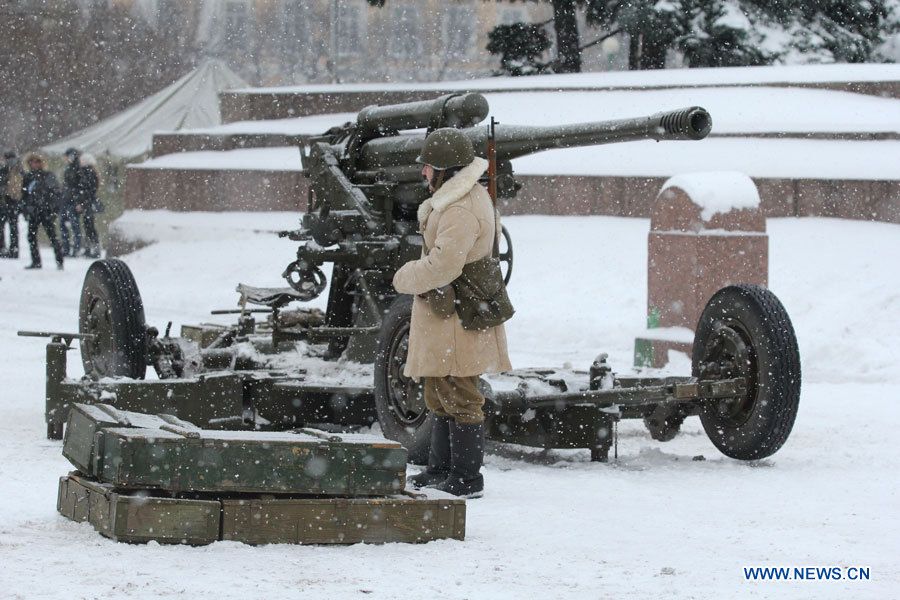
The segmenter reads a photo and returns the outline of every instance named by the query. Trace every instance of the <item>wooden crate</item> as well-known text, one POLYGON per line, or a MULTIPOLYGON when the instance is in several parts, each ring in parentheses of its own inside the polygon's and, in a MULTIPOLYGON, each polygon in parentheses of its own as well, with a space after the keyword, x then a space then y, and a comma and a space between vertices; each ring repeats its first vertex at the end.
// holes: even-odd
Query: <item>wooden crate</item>
POLYGON ((60 479, 57 509, 65 517, 80 522, 89 522, 100 534, 117 541, 139 543, 151 541, 162 543, 199 545, 208 544, 219 539, 221 506, 220 501, 180 499, 154 497, 144 494, 124 494, 116 492, 110 485, 98 483, 77 475, 71 475, 60 479))
POLYGON ((156 541, 160 543, 202 545, 221 539, 253 544, 285 543, 298 544, 419 543, 442 539, 464 539, 466 508, 464 500, 434 491, 402 494, 381 498, 287 498, 252 496, 205 500, 159 497, 157 492, 120 492, 110 486, 74 473, 60 479, 57 508, 63 516, 78 522, 88 522, 104 536, 119 541, 137 543, 156 541))
POLYGON ((388 496, 404 489, 407 452, 396 442, 375 436, 349 434, 336 435, 312 430, 289 432, 217 431, 199 429, 188 423, 169 417, 119 411, 109 406, 76 404, 71 411, 62 453, 82 472, 100 481, 125 489, 157 489, 169 491, 264 493, 357 496, 388 496))
POLYGON ((463 540, 465 535, 465 500, 429 490, 428 494, 408 494, 382 498, 261 499, 223 499, 222 539, 252 544, 286 543, 293 544, 340 544, 400 542, 417 543, 449 538, 463 540))

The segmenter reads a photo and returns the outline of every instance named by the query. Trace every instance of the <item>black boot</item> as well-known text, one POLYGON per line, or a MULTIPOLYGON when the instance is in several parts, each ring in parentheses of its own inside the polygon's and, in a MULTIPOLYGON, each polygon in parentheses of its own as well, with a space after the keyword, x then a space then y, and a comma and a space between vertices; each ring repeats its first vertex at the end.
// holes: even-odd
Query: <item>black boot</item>
POLYGON ((444 481, 450 475, 450 437, 449 428, 450 418, 435 416, 432 424, 431 439, 427 469, 410 478, 409 482, 415 488, 433 486, 444 481))
POLYGON ((480 473, 484 452, 484 423, 464 424, 450 421, 451 473, 444 482, 434 487, 439 490, 453 495, 469 498, 477 498, 482 496, 484 486, 483 477, 480 473))

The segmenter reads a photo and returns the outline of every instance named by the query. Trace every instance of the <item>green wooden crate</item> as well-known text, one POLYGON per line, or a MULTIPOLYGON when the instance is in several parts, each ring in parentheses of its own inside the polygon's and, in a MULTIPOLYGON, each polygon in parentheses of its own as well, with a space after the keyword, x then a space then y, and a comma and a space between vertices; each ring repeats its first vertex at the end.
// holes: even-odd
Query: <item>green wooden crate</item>
POLYGON ((79 470, 92 477, 123 489, 155 489, 173 491, 304 494, 358 496, 386 496, 404 489, 407 453, 398 443, 375 436, 351 434, 335 435, 313 430, 289 432, 212 431, 199 429, 170 417, 145 415, 120 411, 104 405, 74 405, 64 443, 64 454, 79 470))
POLYGON ((208 544, 219 539, 221 504, 215 500, 196 500, 153 497, 145 494, 124 494, 115 491, 112 486, 92 481, 77 475, 71 475, 60 479, 57 510, 65 517, 80 522, 89 522, 100 534, 117 541, 139 543, 151 541, 162 543, 199 545, 208 544))
POLYGON ((253 496, 198 500, 157 496, 150 492, 121 492, 110 486, 74 473, 60 479, 57 509, 64 516, 77 522, 88 522, 103 536, 119 541, 137 543, 156 541, 160 543, 202 545, 221 539, 251 544, 287 543, 292 544, 418 543, 442 539, 464 539, 466 509, 464 500, 430 490, 426 493, 407 493, 379 498, 280 498, 253 496))
POLYGON ((448 538, 463 540, 465 535, 465 500, 430 490, 428 494, 412 493, 381 498, 223 499, 222 539, 252 544, 286 543, 293 544, 340 544, 400 542, 419 543, 448 538))

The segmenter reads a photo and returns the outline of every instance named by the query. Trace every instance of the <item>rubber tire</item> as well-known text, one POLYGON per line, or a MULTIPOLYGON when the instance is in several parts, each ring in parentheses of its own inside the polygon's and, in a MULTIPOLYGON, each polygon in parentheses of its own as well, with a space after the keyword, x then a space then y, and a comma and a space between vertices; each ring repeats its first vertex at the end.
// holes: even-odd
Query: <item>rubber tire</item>
POLYGON ((92 298, 103 298, 109 310, 111 326, 111 345, 118 359, 101 364, 93 360, 91 343, 85 339, 81 344, 81 352, 85 373, 96 379, 104 377, 126 377, 134 379, 145 378, 148 357, 146 339, 146 324, 142 299, 134 277, 126 263, 117 259, 104 259, 93 262, 87 271, 82 288, 79 311, 79 332, 89 334, 88 319, 89 304, 92 298))
POLYGON ((421 423, 413 429, 398 421, 389 401, 390 382, 387 373, 388 369, 389 351, 392 341, 399 330, 406 326, 411 319, 413 298, 408 295, 400 295, 394 301, 383 319, 378 339, 378 346, 374 363, 374 391, 376 412, 384 435, 398 442, 407 449, 409 462, 421 465, 427 464, 434 415, 429 410, 421 423))
POLYGON ((750 338, 745 341, 755 354, 756 360, 755 376, 757 383, 746 420, 740 424, 731 423, 721 417, 712 401, 705 404, 700 414, 702 425, 713 444, 725 455, 739 460, 756 460, 770 456, 780 449, 789 437, 798 411, 801 382, 801 369, 796 335, 788 314, 776 296, 767 289, 755 285, 741 284, 722 288, 709 300, 698 322, 692 354, 693 376, 699 376, 705 345, 714 332, 717 323, 738 324, 750 338))

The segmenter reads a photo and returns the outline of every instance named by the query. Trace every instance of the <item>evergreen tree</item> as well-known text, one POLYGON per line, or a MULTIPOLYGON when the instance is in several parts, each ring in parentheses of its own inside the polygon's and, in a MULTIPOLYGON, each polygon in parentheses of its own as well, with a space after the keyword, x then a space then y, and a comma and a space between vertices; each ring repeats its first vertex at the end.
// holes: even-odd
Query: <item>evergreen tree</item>
POLYGON ((824 51, 834 62, 865 62, 875 58, 875 49, 891 34, 897 32, 900 25, 900 14, 890 15, 889 2, 885 0, 805 0, 798 3, 797 10, 798 15, 797 20, 808 27, 807 31, 798 32, 796 36, 799 49, 810 51, 824 51))
POLYGON ((535 24, 514 23, 507 25, 500 25, 494 28, 489 34, 489 42, 486 48, 490 53, 501 55, 501 68, 503 72, 514 76, 535 74, 547 71, 548 65, 541 63, 538 59, 551 45, 543 26, 535 24))
MULTIPOLYGON (((554 10, 553 26, 556 32, 558 60, 545 66, 555 72, 580 71, 580 44, 575 11, 580 8, 585 11, 586 21, 609 32, 625 32, 629 40, 629 69, 656 69, 665 67, 667 51, 678 50, 690 67, 747 66, 787 62, 862 62, 880 59, 876 49, 891 35, 900 31, 900 9, 894 0, 544 0, 552 3, 554 10)), ((507 47, 527 47, 524 34, 517 44, 507 43, 507 47)), ((531 61, 538 64, 536 55, 531 61)))

